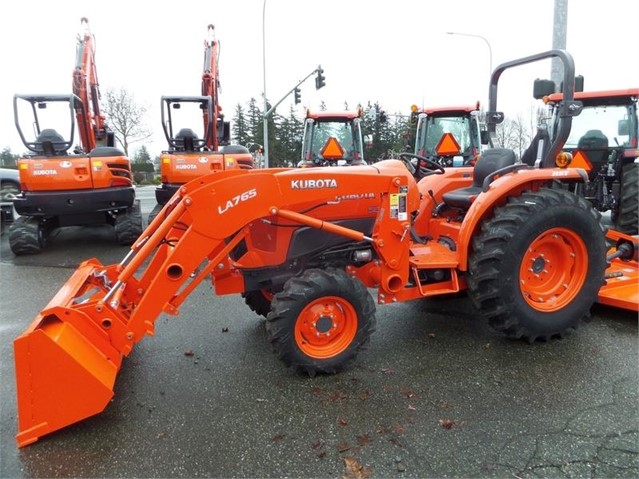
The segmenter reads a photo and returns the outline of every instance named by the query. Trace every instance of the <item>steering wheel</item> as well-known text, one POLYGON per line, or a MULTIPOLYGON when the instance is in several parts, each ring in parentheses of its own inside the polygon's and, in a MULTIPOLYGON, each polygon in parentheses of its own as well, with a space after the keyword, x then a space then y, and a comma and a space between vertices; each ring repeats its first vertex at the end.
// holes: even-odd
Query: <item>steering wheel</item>
POLYGON ((445 168, 435 161, 429 158, 414 154, 405 152, 399 153, 399 159, 403 161, 416 178, 419 179, 432 174, 445 174, 445 168), (415 165, 410 161, 411 157, 417 159, 417 165, 415 165))

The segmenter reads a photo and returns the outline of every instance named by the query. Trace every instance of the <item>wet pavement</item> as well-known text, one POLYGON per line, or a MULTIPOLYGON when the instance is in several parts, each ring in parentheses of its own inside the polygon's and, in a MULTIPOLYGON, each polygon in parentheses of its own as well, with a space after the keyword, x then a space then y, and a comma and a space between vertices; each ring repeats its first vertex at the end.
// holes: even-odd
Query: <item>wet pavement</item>
MULTIPOLYGON (((210 284, 201 284, 184 303, 178 316, 161 315, 156 322, 156 336, 144 339, 125 360, 117 378, 114 397, 103 413, 54 433, 29 446, 17 449, 14 437, 17 431, 12 343, 65 282, 80 261, 94 256, 106 263, 119 262, 129 249, 115 245, 109 228, 71 228, 60 233, 40 256, 14 258, 3 234, 0 246, 1 314, 0 325, 0 478, 54 477, 473 477, 632 478, 639 469, 639 351, 636 313, 595 306, 591 322, 561 340, 533 344, 505 339, 480 320, 464 295, 377 307, 378 326, 369 346, 348 370, 338 375, 310 378, 288 371, 271 350, 264 329, 264 320, 254 314, 239 296, 214 296, 210 284)), ((153 208, 151 189, 143 189, 143 212, 153 208)))

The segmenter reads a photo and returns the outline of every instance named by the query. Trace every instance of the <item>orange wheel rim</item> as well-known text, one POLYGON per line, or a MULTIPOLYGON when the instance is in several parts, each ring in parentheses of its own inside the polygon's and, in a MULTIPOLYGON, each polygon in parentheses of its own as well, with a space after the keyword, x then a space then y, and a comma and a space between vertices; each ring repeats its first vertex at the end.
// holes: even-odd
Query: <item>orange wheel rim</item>
POLYGON ((266 300, 270 302, 273 300, 274 295, 271 290, 266 289, 262 289, 261 292, 263 296, 266 300))
POLYGON ((305 354, 316 359, 324 359, 333 357, 346 350, 355 337, 357 329, 357 315, 354 307, 347 301, 342 298, 333 296, 326 296, 317 299, 305 306, 299 315, 295 325, 295 339, 298 347, 305 354))
POLYGON ((522 260, 519 277, 521 293, 528 304, 536 310, 544 312, 552 312, 560 310, 572 301, 580 291, 586 280, 588 268, 588 251, 582 238, 573 231, 563 228, 553 228, 543 233, 533 240, 527 249, 522 260))

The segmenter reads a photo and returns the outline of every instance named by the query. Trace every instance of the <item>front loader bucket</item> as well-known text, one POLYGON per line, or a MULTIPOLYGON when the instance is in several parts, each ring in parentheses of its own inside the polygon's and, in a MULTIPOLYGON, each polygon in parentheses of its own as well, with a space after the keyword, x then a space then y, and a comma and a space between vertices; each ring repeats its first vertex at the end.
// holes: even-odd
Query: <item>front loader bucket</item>
POLYGON ((19 431, 16 437, 19 448, 35 442, 44 435, 103 411, 113 395, 114 382, 121 363, 121 355, 109 344, 107 339, 82 311, 70 308, 78 294, 85 288, 86 280, 98 267, 98 261, 90 260, 80 266, 49 304, 35 319, 23 334, 14 340, 15 371, 16 375, 19 431))

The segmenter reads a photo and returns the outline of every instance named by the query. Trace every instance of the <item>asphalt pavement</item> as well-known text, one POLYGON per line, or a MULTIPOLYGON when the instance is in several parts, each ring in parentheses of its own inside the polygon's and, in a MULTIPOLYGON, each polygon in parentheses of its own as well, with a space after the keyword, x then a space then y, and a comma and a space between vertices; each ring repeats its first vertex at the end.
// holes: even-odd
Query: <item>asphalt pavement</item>
MULTIPOLYGON (((476 314, 466 295, 377 306, 378 326, 370 344, 349 369, 337 375, 310 378, 290 372, 272 352, 264 330, 264 320, 252 312, 239 296, 214 296, 210 283, 200 285, 182 306, 178 316, 161 315, 156 321, 156 334, 140 342, 124 362, 116 381, 114 398, 101 414, 60 430, 23 449, 16 446, 17 422, 12 342, 61 287, 81 261, 94 256, 105 263, 119 262, 129 249, 116 245, 112 230, 106 227, 85 227, 60 230, 47 249, 37 256, 13 257, 4 234, 0 243, 0 405, 0 478, 61 477, 274 477, 565 478, 635 478, 639 469, 639 351, 636 313, 595 305, 591 322, 562 339, 533 344, 504 338, 487 326, 476 314)), ((153 207, 152 187, 138 188, 146 215, 153 207)))

